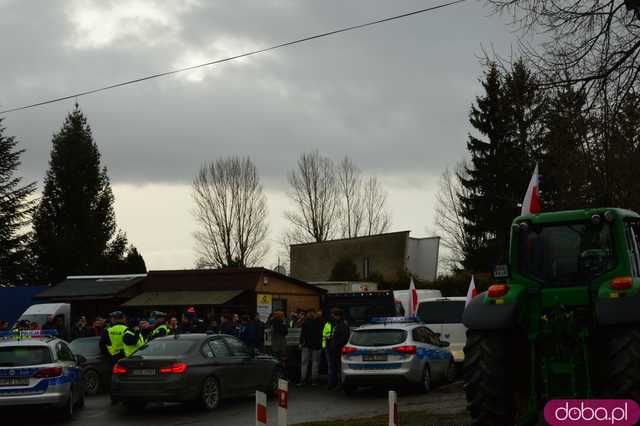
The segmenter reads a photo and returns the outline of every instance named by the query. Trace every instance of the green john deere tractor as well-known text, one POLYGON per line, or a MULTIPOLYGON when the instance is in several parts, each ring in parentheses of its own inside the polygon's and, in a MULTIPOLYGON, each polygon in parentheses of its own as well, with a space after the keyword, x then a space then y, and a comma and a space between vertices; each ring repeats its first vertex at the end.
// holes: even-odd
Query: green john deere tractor
POLYGON ((599 209, 546 213, 517 217, 512 224, 508 265, 498 266, 494 272, 495 284, 472 300, 464 313, 463 321, 468 329, 465 350, 464 380, 468 406, 474 425, 493 425, 536 424, 546 402, 552 399, 591 398, 616 398, 640 400, 640 215, 627 210, 603 208, 599 209))

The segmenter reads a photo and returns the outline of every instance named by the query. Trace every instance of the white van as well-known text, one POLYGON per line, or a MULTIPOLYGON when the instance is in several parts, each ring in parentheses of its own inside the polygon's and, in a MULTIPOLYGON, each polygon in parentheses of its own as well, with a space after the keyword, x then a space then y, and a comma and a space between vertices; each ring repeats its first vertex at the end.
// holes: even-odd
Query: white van
POLYGON ((417 316, 431 329, 435 332, 440 334, 440 338, 450 343, 449 348, 453 355, 456 363, 462 363, 464 360, 464 354, 463 349, 466 342, 466 328, 462 322, 462 317, 465 307, 466 297, 439 297, 437 298, 421 301, 418 306, 417 316))
MULTIPOLYGON (((409 300, 410 290, 394 290, 393 293, 395 299, 396 309, 396 314, 399 316, 404 316, 409 309, 409 300)), ((416 289, 418 301, 422 301, 427 299, 438 298, 442 297, 441 291, 433 289, 416 289)))
POLYGON ((50 316, 55 318, 60 317, 63 319, 65 331, 68 335, 71 329, 71 306, 67 303, 45 303, 41 304, 35 304, 26 309, 17 321, 27 320, 33 323, 37 323, 41 327, 45 324, 50 316))

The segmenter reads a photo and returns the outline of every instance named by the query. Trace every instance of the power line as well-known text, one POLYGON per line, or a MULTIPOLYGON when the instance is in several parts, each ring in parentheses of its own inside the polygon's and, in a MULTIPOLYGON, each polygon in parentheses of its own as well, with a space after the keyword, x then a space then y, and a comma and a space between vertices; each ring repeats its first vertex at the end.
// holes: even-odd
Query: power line
POLYGON ((420 14, 443 8, 463 2, 467 0, 457 0, 439 5, 381 19, 347 27, 286 42, 261 49, 251 51, 222 59, 215 60, 200 64, 146 76, 89 90, 76 93, 70 95, 38 102, 33 104, 16 107, 0 111, 0 114, 5 114, 58 102, 96 93, 157 78, 163 77, 209 66, 231 61, 242 58, 309 41, 341 33, 379 24, 420 14))

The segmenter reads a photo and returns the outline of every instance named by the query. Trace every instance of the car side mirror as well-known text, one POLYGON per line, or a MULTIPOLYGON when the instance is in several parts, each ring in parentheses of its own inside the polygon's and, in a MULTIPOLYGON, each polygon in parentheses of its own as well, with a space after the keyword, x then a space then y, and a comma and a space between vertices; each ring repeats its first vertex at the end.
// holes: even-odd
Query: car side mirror
POLYGON ((83 355, 77 354, 76 356, 75 354, 76 363, 81 366, 85 364, 87 361, 87 360, 83 355))
POLYGON ((446 341, 440 341, 439 346, 442 347, 448 347, 450 346, 450 342, 446 341))

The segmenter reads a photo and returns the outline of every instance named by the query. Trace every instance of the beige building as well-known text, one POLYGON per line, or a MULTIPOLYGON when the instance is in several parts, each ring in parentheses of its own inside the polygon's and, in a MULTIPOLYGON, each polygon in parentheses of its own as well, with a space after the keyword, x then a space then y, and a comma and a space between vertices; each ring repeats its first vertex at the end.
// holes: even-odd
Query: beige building
POLYGON ((368 280, 372 274, 380 274, 386 281, 392 281, 401 277, 404 273, 408 273, 420 280, 433 281, 437 276, 437 269, 439 246, 439 237, 424 238, 416 238, 410 237, 410 231, 402 231, 355 238, 333 240, 317 243, 294 244, 290 246, 291 276, 306 282, 329 281, 334 267, 337 262, 348 259, 355 263, 360 280, 368 280))

